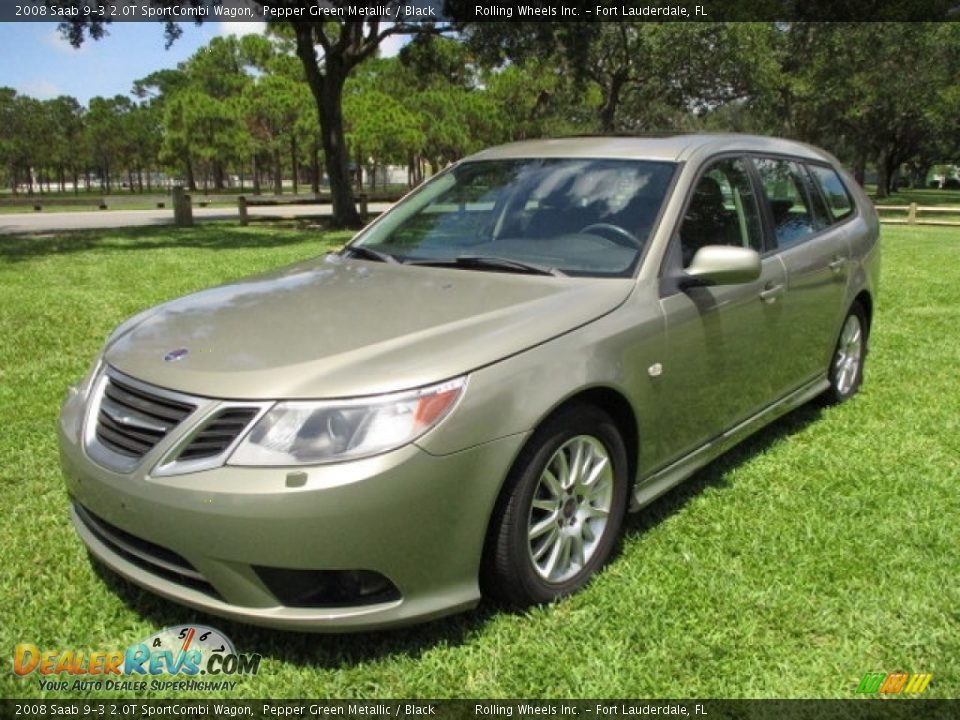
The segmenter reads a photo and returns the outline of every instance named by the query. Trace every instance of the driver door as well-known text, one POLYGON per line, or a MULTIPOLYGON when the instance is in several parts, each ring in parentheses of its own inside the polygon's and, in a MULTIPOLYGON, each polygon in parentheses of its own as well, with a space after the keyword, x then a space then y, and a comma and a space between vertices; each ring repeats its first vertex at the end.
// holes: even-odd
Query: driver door
POLYGON ((671 244, 663 266, 660 303, 666 321, 667 359, 662 371, 665 401, 660 408, 663 424, 671 430, 663 435, 660 457, 666 464, 687 454, 763 408, 779 396, 776 368, 785 330, 782 296, 787 290, 785 269, 776 254, 763 258, 760 278, 750 282, 721 286, 680 288, 676 281, 699 248, 709 245, 740 245, 764 254, 764 236, 758 200, 744 159, 733 157, 715 161, 703 171, 690 197, 682 223, 671 244))

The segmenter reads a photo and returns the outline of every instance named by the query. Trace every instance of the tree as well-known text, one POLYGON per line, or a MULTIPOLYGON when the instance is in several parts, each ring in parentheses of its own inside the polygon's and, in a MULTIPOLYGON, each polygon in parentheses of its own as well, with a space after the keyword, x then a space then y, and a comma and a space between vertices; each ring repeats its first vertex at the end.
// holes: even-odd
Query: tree
MULTIPOLYGON (((189 85, 189 78, 182 64, 176 69, 165 69, 154 72, 134 82, 132 92, 140 101, 137 112, 138 158, 141 164, 148 166, 161 162, 172 166, 192 177, 192 166, 187 174, 186 169, 189 165, 189 159, 179 154, 176 148, 182 150, 182 143, 168 142, 166 137, 168 129, 166 125, 168 102, 189 85)), ((147 171, 147 188, 149 192, 152 188, 151 171, 147 171)), ((191 190, 195 183, 191 180, 191 190)))
POLYGON ((766 82, 774 68, 769 58, 774 29, 771 24, 747 23, 646 23, 642 22, 540 23, 523 22, 509 25, 473 24, 466 32, 473 49, 491 65, 506 60, 523 66, 529 59, 552 58, 572 80, 581 85, 598 88, 601 100, 597 111, 600 132, 648 130, 657 122, 676 113, 705 112, 732 101, 749 96, 756 85, 766 82))
POLYGON ((259 148, 265 149, 272 159, 274 192, 278 194, 282 193, 282 163, 281 154, 285 148, 290 147, 291 164, 296 184, 298 159, 297 144, 297 123, 303 111, 302 94, 303 85, 282 75, 263 75, 247 87, 243 97, 243 111, 249 132, 259 148))
POLYGON ((514 141, 532 138, 598 132, 597 116, 601 101, 600 89, 593 84, 577 84, 551 56, 526 60, 522 65, 512 63, 483 73, 482 80, 490 104, 497 108, 497 133, 485 137, 486 143, 514 141))
MULTIPOLYGON (((315 100, 332 194, 334 224, 344 226, 360 226, 361 220, 354 204, 349 179, 349 159, 343 119, 343 90, 347 79, 359 64, 374 55, 383 40, 392 35, 436 31, 437 27, 398 22, 387 24, 374 20, 365 22, 351 21, 325 21, 293 24, 296 41, 296 52, 303 65, 308 84, 315 100), (317 53, 317 46, 322 50, 322 56, 317 53)), ((399 17, 399 8, 406 5, 406 0, 392 0, 386 4, 392 8, 391 17, 399 17)), ((342 8, 349 3, 335 0, 330 4, 342 8)), ((307 2, 300 0, 297 4, 306 8, 307 2)))
POLYGON ((294 193, 298 191, 302 150, 306 148, 309 161, 311 188, 314 194, 319 193, 321 174, 319 126, 312 96, 306 84, 302 65, 294 53, 294 42, 288 33, 274 33, 269 40, 261 36, 249 35, 241 39, 242 48, 252 65, 261 73, 251 94, 252 98, 272 95, 275 99, 271 103, 247 104, 247 111, 254 110, 256 115, 247 119, 249 124, 252 120, 251 131, 260 123, 260 139, 265 129, 271 137, 276 137, 278 145, 274 158, 275 169, 279 172, 281 165, 279 155, 284 144, 288 148, 294 193))
POLYGON ((18 191, 18 145, 20 141, 18 134, 18 98, 15 90, 8 87, 0 87, 0 161, 7 176, 7 181, 15 195, 18 191))
POLYGON ((67 170, 69 170, 75 194, 78 190, 78 178, 80 170, 87 160, 83 139, 84 131, 84 109, 74 97, 60 96, 44 102, 44 112, 51 120, 53 133, 48 142, 52 162, 57 174, 58 187, 61 192, 65 190, 67 170))
POLYGON ((93 97, 89 104, 86 127, 89 145, 93 150, 93 162, 100 172, 101 186, 107 194, 112 192, 114 175, 128 163, 135 142, 129 135, 130 124, 125 121, 125 116, 131 112, 133 107, 132 101, 120 94, 111 98, 93 97))
MULTIPOLYGON (((292 21, 285 23, 295 38, 297 55, 303 66, 306 81, 314 98, 331 188, 334 224, 340 226, 360 226, 361 220, 354 204, 349 175, 349 160, 343 118, 343 91, 346 80, 360 63, 374 55, 382 42, 390 36, 401 34, 411 35, 444 32, 452 29, 452 25, 408 22, 394 19, 404 16, 411 0, 387 0, 380 5, 384 7, 384 20, 346 20, 292 21)), ((78 18, 61 24, 61 29, 71 44, 80 46, 87 36, 97 41, 104 36, 105 21, 78 18)), ((314 0, 285 0, 284 7, 299 8, 301 17, 310 18, 314 0)), ((164 29, 169 43, 173 42, 182 31, 176 23, 167 22, 164 29)), ((349 0, 330 0, 329 5, 346 15, 349 0)), ((151 0, 152 6, 171 7, 177 0, 151 0)), ((53 4, 72 5, 75 0, 47 0, 53 4)), ((210 5, 216 0, 195 0, 195 5, 210 5)), ((253 0, 259 4, 277 6, 276 2, 253 0)))
POLYGON ((916 161, 915 175, 921 175, 942 150, 938 145, 956 129, 958 61, 943 48, 960 43, 960 34, 952 23, 811 23, 786 26, 781 44, 782 82, 768 113, 783 119, 782 132, 834 149, 852 164, 861 184, 867 162, 873 160, 878 172, 877 195, 883 198, 893 190, 901 164, 916 161))
POLYGON ((224 167, 241 156, 245 143, 240 100, 231 98, 223 99, 214 98, 195 88, 189 87, 175 94, 166 105, 164 120, 165 131, 161 153, 167 161, 180 167, 186 178, 189 189, 196 190, 196 179, 198 171, 202 172, 205 188, 208 177, 212 175, 215 188, 222 189, 224 185, 224 167))
POLYGON ((392 95, 376 90, 348 94, 344 102, 346 121, 346 139, 356 158, 359 172, 363 165, 369 163, 370 169, 371 187, 375 188, 377 168, 385 163, 405 164, 410 156, 419 152, 424 146, 424 135, 420 128, 421 118, 406 108, 403 103, 392 95))

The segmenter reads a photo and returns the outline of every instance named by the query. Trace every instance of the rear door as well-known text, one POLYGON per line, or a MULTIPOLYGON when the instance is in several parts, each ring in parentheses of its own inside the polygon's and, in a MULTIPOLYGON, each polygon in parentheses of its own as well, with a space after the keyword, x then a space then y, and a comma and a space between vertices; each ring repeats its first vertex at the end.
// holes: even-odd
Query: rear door
POLYGON ((795 388, 826 370, 836 339, 838 324, 845 309, 843 305, 850 268, 850 251, 844 224, 836 222, 815 179, 800 160, 756 156, 753 160, 759 178, 771 235, 769 239, 786 270, 787 290, 783 298, 785 330, 781 339, 781 351, 775 365, 778 376, 776 382, 784 391, 795 388))

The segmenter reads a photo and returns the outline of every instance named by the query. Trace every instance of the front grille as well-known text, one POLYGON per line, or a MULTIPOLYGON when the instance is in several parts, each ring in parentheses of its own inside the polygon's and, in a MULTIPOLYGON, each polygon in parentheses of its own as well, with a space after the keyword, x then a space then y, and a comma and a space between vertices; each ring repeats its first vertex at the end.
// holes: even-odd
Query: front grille
POLYGON ((176 583, 205 593, 219 599, 219 595, 213 587, 191 563, 177 553, 131 534, 109 523, 78 503, 74 502, 75 514, 87 529, 115 553, 145 571, 176 583))
POLYGON ((257 407, 231 407, 218 412, 208 421, 201 430, 177 456, 177 461, 189 461, 219 456, 226 450, 246 427, 259 411, 257 407))
POLYGON ((155 446, 175 427, 196 409, 193 405, 157 395, 125 383, 112 376, 108 376, 101 399, 96 428, 96 437, 105 447, 118 454, 132 458, 141 458, 155 446))

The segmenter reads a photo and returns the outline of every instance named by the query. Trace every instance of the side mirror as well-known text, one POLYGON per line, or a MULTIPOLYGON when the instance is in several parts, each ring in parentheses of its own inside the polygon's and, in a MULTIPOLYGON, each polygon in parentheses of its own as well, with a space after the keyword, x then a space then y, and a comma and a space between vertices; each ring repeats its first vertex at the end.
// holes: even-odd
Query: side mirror
POLYGON ((695 254, 680 281, 681 287, 701 285, 721 285, 747 283, 757 279, 761 272, 761 263, 759 254, 754 249, 734 246, 709 245, 700 248, 695 254))

